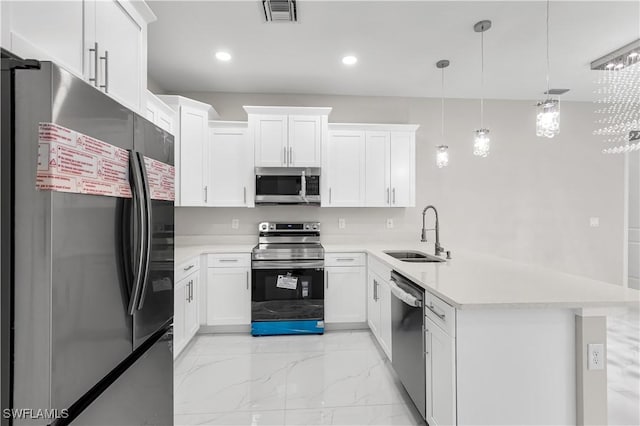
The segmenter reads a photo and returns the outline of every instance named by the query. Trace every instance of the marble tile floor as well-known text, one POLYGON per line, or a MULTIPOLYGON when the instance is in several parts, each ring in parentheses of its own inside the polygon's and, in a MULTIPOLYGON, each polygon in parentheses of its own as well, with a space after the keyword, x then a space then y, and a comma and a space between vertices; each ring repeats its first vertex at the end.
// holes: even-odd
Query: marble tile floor
POLYGON ((175 425, 425 425, 369 331, 356 331, 328 332, 322 336, 280 336, 254 337, 247 335, 198 335, 179 357, 175 366, 174 401, 175 425))
POLYGON ((607 358, 608 392, 608 415, 609 425, 640 425, 640 311, 636 309, 628 309, 614 314, 608 317, 607 326, 607 358))

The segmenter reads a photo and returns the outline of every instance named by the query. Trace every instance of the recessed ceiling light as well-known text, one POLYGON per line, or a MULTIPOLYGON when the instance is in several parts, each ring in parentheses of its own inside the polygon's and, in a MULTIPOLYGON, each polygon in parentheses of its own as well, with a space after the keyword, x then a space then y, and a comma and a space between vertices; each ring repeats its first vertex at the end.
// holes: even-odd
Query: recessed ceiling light
POLYGON ((348 65, 352 65, 356 64, 358 60, 355 56, 349 55, 342 58, 342 60, 343 64, 348 65))
POLYGON ((625 66, 624 65, 623 63, 619 63, 613 68, 616 69, 621 69, 625 66))
POLYGON ((227 52, 222 51, 218 51, 215 55, 217 59, 221 61, 226 61, 224 62, 231 60, 231 55, 227 52))
POLYGON ((628 55, 629 60, 630 59, 632 59, 638 56, 639 54, 640 56, 640 53, 636 52, 633 52, 628 55))
POLYGON ((611 69, 616 65, 613 63, 608 63, 606 66, 607 69, 611 69))

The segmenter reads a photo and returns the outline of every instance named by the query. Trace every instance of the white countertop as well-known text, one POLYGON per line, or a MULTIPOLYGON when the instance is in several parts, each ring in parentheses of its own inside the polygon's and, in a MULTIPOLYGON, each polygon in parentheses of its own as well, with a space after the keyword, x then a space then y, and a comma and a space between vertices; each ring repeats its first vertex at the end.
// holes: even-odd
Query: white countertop
MULTIPOLYGON (((453 259, 443 263, 412 263, 402 262, 385 254, 382 250, 415 250, 432 254, 431 245, 413 243, 403 244, 387 244, 383 247, 371 244, 323 244, 326 252, 364 252, 375 257, 412 281, 459 309, 500 308, 566 308, 570 309, 633 306, 640 306, 640 291, 624 288, 617 285, 565 273, 542 267, 478 253, 456 251, 452 254, 453 259)), ((255 244, 231 244, 186 246, 176 246, 175 257, 176 264, 203 253, 250 253, 255 244)))

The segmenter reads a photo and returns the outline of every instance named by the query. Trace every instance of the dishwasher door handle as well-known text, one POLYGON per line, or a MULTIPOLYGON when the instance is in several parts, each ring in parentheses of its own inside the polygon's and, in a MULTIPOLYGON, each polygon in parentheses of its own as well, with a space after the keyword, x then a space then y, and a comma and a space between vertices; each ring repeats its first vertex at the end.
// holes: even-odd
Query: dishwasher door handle
POLYGON ((396 281, 394 278, 390 278, 390 282, 389 283, 391 291, 395 296, 406 304, 413 307, 422 307, 422 300, 408 293, 403 290, 398 286, 396 281))

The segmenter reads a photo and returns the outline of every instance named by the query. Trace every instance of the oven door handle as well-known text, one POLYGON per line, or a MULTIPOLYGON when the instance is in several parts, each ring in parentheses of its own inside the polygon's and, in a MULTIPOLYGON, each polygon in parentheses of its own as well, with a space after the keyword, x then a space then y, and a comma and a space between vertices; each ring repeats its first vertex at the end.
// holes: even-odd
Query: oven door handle
POLYGON ((281 261, 274 260, 272 261, 252 261, 251 267, 253 270, 260 269, 299 269, 320 268, 324 268, 324 260, 312 260, 290 261, 291 260, 281 261))

